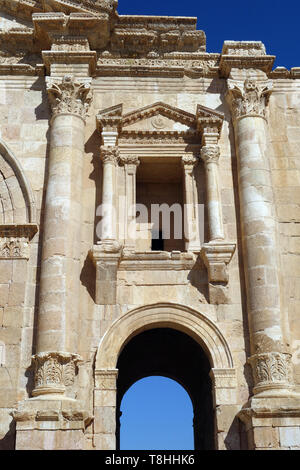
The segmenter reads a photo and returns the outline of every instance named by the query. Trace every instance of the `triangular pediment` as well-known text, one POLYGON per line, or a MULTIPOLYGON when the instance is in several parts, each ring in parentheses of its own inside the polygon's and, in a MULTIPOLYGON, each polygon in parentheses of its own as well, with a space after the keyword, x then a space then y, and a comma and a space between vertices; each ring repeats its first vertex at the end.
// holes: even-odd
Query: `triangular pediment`
POLYGON ((132 130, 163 131, 175 131, 184 132, 190 129, 196 129, 196 122, 195 115, 162 102, 156 102, 154 104, 144 107, 123 115, 122 124, 123 130, 129 131, 132 130))
POLYGON ((202 133, 205 127, 213 127, 220 131, 225 116, 221 113, 201 105, 197 105, 196 113, 194 114, 162 102, 156 102, 152 104, 123 114, 123 105, 119 104, 102 110, 97 116, 98 129, 109 128, 115 128, 127 134, 140 132, 145 133, 177 133, 181 134, 188 133, 192 133, 197 134, 202 133))

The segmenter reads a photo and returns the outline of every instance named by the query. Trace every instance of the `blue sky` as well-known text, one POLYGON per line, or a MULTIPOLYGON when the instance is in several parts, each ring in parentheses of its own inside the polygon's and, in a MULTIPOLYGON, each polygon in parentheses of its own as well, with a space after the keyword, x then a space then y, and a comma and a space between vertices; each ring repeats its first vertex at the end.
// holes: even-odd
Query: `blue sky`
POLYGON ((193 413, 191 400, 183 387, 176 382, 168 378, 155 376, 142 379, 135 383, 127 392, 124 396, 121 405, 122 416, 121 421, 120 450, 194 450, 193 427, 193 413))
POLYGON ((198 17, 197 28, 205 31, 207 38, 207 52, 221 52, 223 40, 261 40, 266 45, 267 53, 278 56, 274 66, 284 66, 288 68, 300 66, 299 24, 300 8, 300 2, 295 0, 253 0, 246 2, 235 0, 216 0, 209 2, 205 2, 198 0, 185 1, 179 0, 154 0, 141 2, 137 0, 119 0, 118 14, 153 15, 182 16, 193 16, 198 17))

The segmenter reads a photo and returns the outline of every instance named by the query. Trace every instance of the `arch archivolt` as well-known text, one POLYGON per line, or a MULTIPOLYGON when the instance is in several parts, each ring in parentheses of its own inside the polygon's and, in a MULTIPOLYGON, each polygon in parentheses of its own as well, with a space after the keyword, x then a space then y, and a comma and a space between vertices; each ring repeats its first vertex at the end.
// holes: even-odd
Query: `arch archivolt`
POLYGON ((129 311, 114 322, 104 335, 99 346, 96 359, 96 369, 114 369, 117 363, 118 357, 123 348, 132 337, 147 329, 168 327, 176 329, 190 336, 201 345, 207 354, 213 369, 229 369, 233 368, 233 362, 231 353, 228 344, 226 340, 216 325, 204 315, 189 307, 170 303, 160 303, 139 307, 129 311))
MULTIPOLYGON (((94 431, 93 438, 95 447, 101 449, 116 449, 116 405, 118 368, 116 368, 119 355, 124 347, 133 337, 146 330, 157 328, 173 328, 187 334, 200 344, 207 355, 211 366, 210 376, 212 381, 213 406, 218 406, 218 411, 215 415, 215 430, 223 429, 223 422, 228 413, 229 408, 233 420, 237 410, 237 389, 236 372, 233 366, 232 356, 227 341, 217 326, 203 314, 187 306, 168 303, 158 303, 150 305, 134 308, 123 315, 112 324, 103 337, 99 345, 96 357, 95 372, 94 405, 94 431)), ((215 436, 217 448, 219 445, 217 435, 215 436)))

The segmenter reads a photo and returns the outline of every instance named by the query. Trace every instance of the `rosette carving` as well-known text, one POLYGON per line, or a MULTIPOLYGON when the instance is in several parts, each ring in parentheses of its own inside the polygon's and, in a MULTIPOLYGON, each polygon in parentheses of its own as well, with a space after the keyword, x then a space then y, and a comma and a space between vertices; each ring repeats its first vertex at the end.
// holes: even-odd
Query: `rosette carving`
POLYGON ((233 118, 236 119, 248 116, 258 116, 266 118, 266 110, 271 92, 271 88, 269 84, 261 84, 251 79, 246 79, 243 88, 238 87, 235 85, 229 85, 229 91, 228 91, 232 109, 233 118))
POLYGON ((204 162, 205 164, 212 163, 218 163, 219 158, 220 154, 220 150, 219 146, 213 145, 206 145, 208 146, 203 146, 201 149, 201 158, 204 162))
POLYGON ((117 164, 119 160, 119 150, 117 146, 101 146, 101 158, 104 164, 107 163, 113 163, 111 164, 117 165, 117 164))
POLYGON ((288 387, 291 381, 291 355, 286 353, 274 352, 267 353, 263 353, 254 355, 248 360, 252 367, 255 385, 257 389, 285 388, 288 387))
POLYGON ((74 383, 76 371, 76 365, 80 358, 78 355, 74 354, 59 352, 47 352, 43 353, 40 353, 33 356, 33 360, 35 368, 35 388, 33 391, 33 396, 50 393, 64 393, 66 387, 71 385, 74 383))
POLYGON ((52 80, 47 83, 48 96, 52 111, 54 117, 59 114, 74 114, 79 116, 85 120, 86 115, 92 99, 92 95, 90 90, 90 86, 87 82, 83 83, 76 82, 72 75, 65 75, 59 83, 52 80))

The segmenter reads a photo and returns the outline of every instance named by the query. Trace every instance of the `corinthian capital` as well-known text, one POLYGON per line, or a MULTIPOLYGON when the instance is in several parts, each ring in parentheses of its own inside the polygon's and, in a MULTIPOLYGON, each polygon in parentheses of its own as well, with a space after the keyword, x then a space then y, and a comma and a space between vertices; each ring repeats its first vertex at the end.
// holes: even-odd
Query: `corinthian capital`
POLYGON ((59 114, 74 114, 79 116, 84 119, 85 119, 92 97, 89 83, 81 83, 76 81, 72 75, 65 75, 60 83, 51 79, 47 84, 47 88, 48 96, 52 111, 54 117, 59 114))
POLYGON ((74 383, 77 362, 80 360, 80 356, 76 354, 61 352, 46 352, 37 354, 32 358, 35 366, 35 388, 32 393, 35 396, 45 394, 54 393, 63 394, 66 388, 74 383))
POLYGON ((292 367, 291 362, 291 355, 286 353, 276 352, 269 352, 267 353, 262 353, 251 356, 248 360, 252 367, 255 385, 254 392, 256 393, 267 390, 282 388, 290 388, 291 384, 292 367))
POLYGON ((229 83, 228 95, 232 110, 233 120, 250 116, 266 118, 266 110, 271 92, 272 92, 270 83, 266 84, 262 84, 252 79, 246 79, 242 87, 237 86, 229 83))
POLYGON ((137 167, 140 163, 139 158, 135 155, 122 155, 120 158, 120 162, 124 165, 133 165, 137 167))
POLYGON ((189 170, 193 169, 196 166, 198 162, 198 158, 197 158, 192 155, 184 155, 183 157, 182 155, 181 161, 183 168, 189 170))
POLYGON ((117 146, 103 146, 105 145, 101 146, 101 158, 104 164, 109 163, 113 163, 111 164, 117 165, 117 164, 119 160, 119 150, 117 146))
POLYGON ((220 154, 220 150, 219 146, 215 145, 206 145, 201 148, 201 158, 204 162, 205 164, 212 163, 218 163, 219 158, 220 154))

